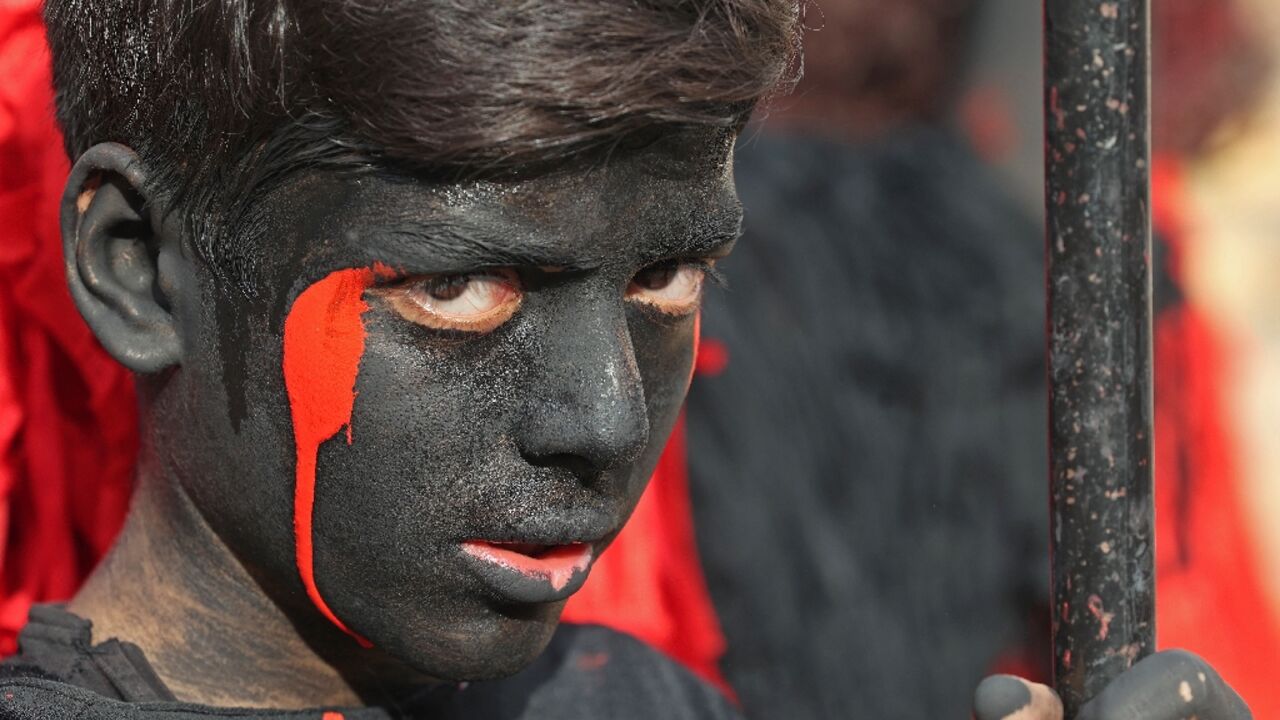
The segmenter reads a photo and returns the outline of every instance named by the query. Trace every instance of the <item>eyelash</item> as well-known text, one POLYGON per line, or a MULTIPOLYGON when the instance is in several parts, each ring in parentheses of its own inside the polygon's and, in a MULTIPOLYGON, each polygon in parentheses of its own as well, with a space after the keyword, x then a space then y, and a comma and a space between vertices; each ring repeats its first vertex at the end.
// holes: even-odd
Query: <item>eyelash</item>
POLYGON ((724 272, 718 267, 716 261, 712 259, 695 258, 693 259, 685 259, 673 261, 683 265, 694 267, 703 272, 704 276, 711 281, 712 284, 718 288, 727 288, 729 284, 728 279, 724 272))
POLYGON ((695 312, 701 305, 705 284, 708 279, 713 283, 723 283, 723 277, 716 272, 714 260, 698 259, 674 259, 649 265, 635 275, 629 285, 625 296, 628 301, 660 316, 670 319, 685 317, 695 312), (636 287, 646 274, 668 272, 662 287, 654 288, 636 287), (676 297, 667 296, 666 292, 671 290, 674 284, 676 290, 683 289, 679 282, 683 282, 684 293, 676 297), (690 277, 681 274, 690 271, 697 274, 690 277))

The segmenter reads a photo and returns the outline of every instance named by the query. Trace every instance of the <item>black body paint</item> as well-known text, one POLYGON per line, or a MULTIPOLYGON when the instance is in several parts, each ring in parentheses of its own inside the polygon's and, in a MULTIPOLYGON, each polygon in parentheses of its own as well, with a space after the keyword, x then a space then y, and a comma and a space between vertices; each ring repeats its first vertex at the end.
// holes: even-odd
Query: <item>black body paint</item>
POLYGON ((1005 718, 1031 705, 1033 700, 1031 691, 1028 685, 1019 679, 1008 675, 998 675, 986 678, 976 689, 974 699, 974 715, 979 720, 990 718, 1005 718))
MULTIPOLYGON (((642 149, 585 157, 539 176, 461 184, 383 173, 307 169, 258 201, 265 234, 255 272, 259 292, 247 297, 189 254, 165 261, 161 282, 178 339, 167 370, 140 380, 144 429, 142 485, 179 495, 162 511, 167 531, 209 549, 212 559, 165 564, 166 583, 216 609, 235 595, 270 601, 289 622, 274 626, 269 614, 187 626, 180 647, 199 648, 211 664, 188 673, 199 686, 218 688, 244 676, 246 663, 289 663, 277 638, 295 633, 369 702, 385 700, 434 680, 471 680, 509 675, 529 663, 552 637, 566 595, 582 582, 578 572, 560 589, 531 591, 529 579, 478 569, 459 544, 467 540, 563 545, 589 542, 596 558, 624 524, 648 480, 682 405, 693 363, 695 314, 669 315, 629 299, 628 290, 639 272, 663 260, 698 262, 728 254, 742 218, 731 172, 732 132, 716 129, 672 130, 642 149), (304 590, 295 558, 293 425, 282 365, 283 324, 300 292, 339 269, 387 267, 402 277, 512 267, 522 280, 523 300, 513 317, 487 334, 439 331, 408 321, 375 288, 365 291, 364 340, 349 428, 319 448, 312 518, 315 582, 335 616, 374 646, 366 650, 318 613, 304 590), (234 564, 244 567, 253 582, 232 582, 234 564)), ((110 348, 135 342, 105 315, 87 318, 110 348)), ((141 165, 126 147, 112 150, 115 166, 141 165)), ((172 677, 173 666, 163 648, 155 654, 157 671, 172 677)), ((163 248, 182 243, 161 229, 163 248)), ((119 211, 104 200, 95 212, 119 211)))
MULTIPOLYGON (((291 440, 280 390, 280 327, 266 321, 310 283, 336 269, 382 263, 405 275, 459 272, 509 264, 522 251, 573 269, 553 273, 518 265, 527 289, 518 315, 492 333, 469 338, 442 334, 408 323, 367 293, 366 346, 357 381, 351 445, 341 436, 322 445, 318 460, 314 530, 316 581, 334 613, 378 649, 436 678, 476 678, 507 674, 529 662, 550 636, 563 603, 517 603, 520 592, 495 592, 491 578, 477 576, 457 545, 468 538, 555 544, 587 541, 602 550, 625 521, 646 482, 681 405, 692 360, 693 317, 658 321, 623 300, 628 281, 645 265, 689 252, 691 240, 725 235, 684 219, 719 219, 736 229, 738 210, 726 159, 730 141, 704 132, 601 165, 521 182, 431 187, 373 176, 329 177, 318 174, 286 197, 270 220, 280 252, 271 259, 278 275, 246 337, 234 340, 257 350, 249 358, 250 412, 233 438, 222 421, 212 433, 230 459, 224 477, 204 477, 190 492, 228 544, 263 570, 263 584, 296 596, 291 515, 291 440), (382 228, 463 224, 484 230, 443 234, 452 253, 382 228)), ((201 402, 215 402, 221 385, 201 385, 201 402)), ((697 252, 712 253, 724 249, 718 240, 697 252)))
POLYGON ((1148 165, 1148 8, 1146 0, 1045 0, 1047 259, 1048 263, 1050 416, 1055 682, 1071 718, 1086 701, 1154 648, 1154 566, 1152 493, 1151 288, 1148 165))
POLYGON ((1078 715, 1067 715, 1071 720, 1106 720, 1110 718, 1141 718, 1145 720, 1183 720, 1187 718, 1198 718, 1202 720, 1252 720, 1252 714, 1240 696, 1201 658, 1187 651, 1169 650, 1147 657, 1107 686, 1098 696, 1081 707, 1078 715))

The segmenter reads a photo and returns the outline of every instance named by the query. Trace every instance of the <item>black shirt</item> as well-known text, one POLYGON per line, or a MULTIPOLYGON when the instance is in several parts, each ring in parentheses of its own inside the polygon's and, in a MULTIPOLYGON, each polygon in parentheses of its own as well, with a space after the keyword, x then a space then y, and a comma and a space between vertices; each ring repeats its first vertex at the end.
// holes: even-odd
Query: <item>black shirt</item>
POLYGON ((738 715, 720 694, 653 649, 626 635, 598 626, 562 625, 546 650, 529 668, 508 679, 431 687, 412 700, 412 707, 321 708, 297 711, 216 708, 176 702, 135 644, 112 639, 93 645, 90 622, 55 606, 36 606, 19 639, 19 654, 0 664, 0 720, 192 720, 209 718, 319 720, 387 720, 399 718, 530 720, 542 718, 561 720, 607 718, 649 720, 656 717, 695 720, 728 720, 738 715))

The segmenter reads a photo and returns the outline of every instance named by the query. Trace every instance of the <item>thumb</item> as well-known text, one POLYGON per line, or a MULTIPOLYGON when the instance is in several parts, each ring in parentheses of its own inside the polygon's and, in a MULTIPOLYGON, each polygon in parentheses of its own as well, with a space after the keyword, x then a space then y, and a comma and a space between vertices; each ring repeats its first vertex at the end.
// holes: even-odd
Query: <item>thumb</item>
POLYGON ((976 689, 974 697, 974 720, 1063 720, 1063 705, 1054 691, 1047 686, 1030 682, 1011 675, 997 675, 986 678, 976 689))

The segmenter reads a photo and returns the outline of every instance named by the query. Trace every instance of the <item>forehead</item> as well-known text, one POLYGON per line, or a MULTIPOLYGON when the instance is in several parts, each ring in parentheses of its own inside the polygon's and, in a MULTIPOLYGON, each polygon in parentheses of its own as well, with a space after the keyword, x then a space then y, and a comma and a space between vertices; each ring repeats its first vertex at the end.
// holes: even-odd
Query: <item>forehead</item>
POLYGON ((482 266, 531 264, 590 268, 642 263, 695 252, 736 234, 742 214, 732 182, 732 134, 723 131, 695 130, 669 134, 642 148, 619 150, 533 177, 449 184, 426 181, 402 174, 312 175, 272 211, 282 261, 292 254, 302 275, 322 275, 333 269, 381 263, 410 272, 458 272, 482 266))

